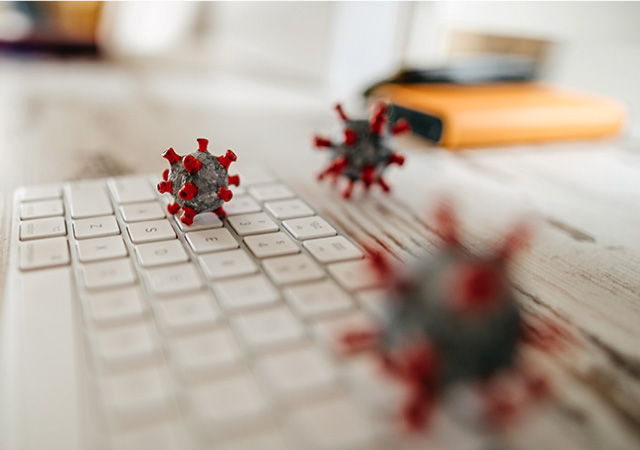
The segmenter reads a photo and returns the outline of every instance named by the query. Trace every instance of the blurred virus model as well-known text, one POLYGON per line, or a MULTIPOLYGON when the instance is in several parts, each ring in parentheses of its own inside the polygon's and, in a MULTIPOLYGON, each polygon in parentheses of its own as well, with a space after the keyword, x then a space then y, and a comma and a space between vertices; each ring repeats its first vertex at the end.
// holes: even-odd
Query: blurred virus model
POLYGON ((387 106, 379 102, 375 107, 370 120, 353 120, 348 118, 340 105, 335 106, 342 122, 342 129, 339 138, 332 140, 315 135, 314 143, 317 148, 328 148, 331 152, 331 164, 317 177, 321 180, 327 176, 331 176, 335 182, 338 176, 343 176, 348 180, 348 184, 343 193, 344 198, 350 198, 354 183, 360 179, 367 190, 373 184, 379 184, 386 193, 391 189, 382 176, 385 169, 391 164, 403 165, 404 157, 394 152, 390 146, 392 136, 410 131, 409 123, 402 119, 392 125, 387 124, 387 106))
POLYGON ((446 245, 436 256, 421 261, 408 270, 395 270, 381 254, 372 252, 372 261, 389 288, 385 316, 379 331, 355 330, 342 336, 344 345, 351 351, 373 346, 381 357, 385 371, 402 381, 408 389, 409 395, 401 413, 408 428, 417 430, 428 420, 430 411, 442 397, 447 388, 461 382, 481 387, 480 392, 485 412, 492 423, 504 423, 515 410, 514 398, 531 400, 545 392, 546 384, 543 378, 536 376, 516 362, 522 341, 542 333, 543 328, 536 329, 530 324, 525 323, 509 283, 506 265, 513 253, 525 243, 527 233, 522 226, 509 234, 500 248, 489 255, 478 257, 469 255, 458 240, 456 220, 450 208, 442 206, 437 216, 441 236, 446 245), (504 387, 513 384, 518 386, 516 395, 504 387), (505 384, 505 376, 512 382, 505 384))
POLYGON ((222 205, 232 199, 233 193, 228 189, 229 185, 239 186, 240 181, 238 175, 228 175, 229 165, 237 159, 236 155, 229 149, 224 156, 215 157, 207 151, 208 139, 197 139, 199 147, 198 151, 182 157, 176 154, 172 148, 167 149, 163 154, 172 166, 163 172, 163 181, 158 184, 157 188, 160 193, 171 193, 175 201, 168 205, 167 209, 171 214, 175 214, 182 208, 180 221, 188 225, 192 224, 195 215, 204 212, 213 212, 222 218, 226 215, 222 205))

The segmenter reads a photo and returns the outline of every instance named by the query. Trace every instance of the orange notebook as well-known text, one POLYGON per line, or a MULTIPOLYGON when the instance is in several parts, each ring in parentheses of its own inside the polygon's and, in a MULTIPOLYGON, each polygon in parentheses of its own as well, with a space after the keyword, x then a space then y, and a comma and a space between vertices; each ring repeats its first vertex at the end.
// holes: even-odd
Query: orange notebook
POLYGON ((446 84, 389 84, 378 87, 372 94, 372 98, 388 100, 392 105, 391 121, 403 117, 409 121, 415 132, 445 147, 452 148, 487 146, 534 142, 545 142, 558 140, 599 138, 614 135, 620 131, 626 118, 623 106, 612 100, 542 84, 541 83, 503 83, 476 85, 446 84))

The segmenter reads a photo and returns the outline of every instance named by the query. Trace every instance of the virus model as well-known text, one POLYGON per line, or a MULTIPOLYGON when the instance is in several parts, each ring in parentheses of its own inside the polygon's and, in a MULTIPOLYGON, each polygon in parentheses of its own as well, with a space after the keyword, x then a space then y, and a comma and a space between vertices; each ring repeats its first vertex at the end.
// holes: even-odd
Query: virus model
POLYGON ((348 180, 348 184, 343 193, 344 198, 350 198, 355 181, 361 180, 367 190, 374 183, 379 184, 386 193, 391 189, 382 176, 385 169, 391 164, 403 165, 404 157, 392 151, 390 145, 391 137, 411 130, 409 125, 403 118, 390 126, 387 122, 387 108, 385 104, 379 103, 375 107, 370 120, 352 120, 347 117, 340 105, 335 106, 342 122, 341 136, 337 139, 332 140, 316 135, 314 141, 316 147, 331 149, 331 164, 317 177, 321 180, 327 176, 331 176, 335 182, 338 176, 343 176, 348 180))
POLYGON ((450 208, 442 206, 437 215, 440 233, 446 244, 439 254, 429 259, 421 261, 408 270, 395 270, 383 255, 372 253, 372 261, 389 286, 385 317, 379 330, 353 330, 341 337, 344 345, 351 351, 373 347, 380 357, 385 371, 403 382, 408 389, 409 394, 401 413, 405 423, 409 429, 418 429, 428 420, 430 412, 447 388, 461 382, 480 387, 480 397, 490 423, 500 425, 508 422, 520 401, 524 399, 532 400, 546 391, 545 380, 516 363, 521 341, 538 335, 531 324, 525 323, 509 284, 506 266, 514 252, 523 245, 527 233, 523 226, 510 233, 501 248, 491 254, 480 257, 470 256, 461 245, 456 232, 456 220, 450 208), (502 389, 505 375, 517 386, 516 393, 502 389))
POLYGON ((207 151, 208 140, 201 138, 197 140, 199 146, 198 151, 182 157, 176 154, 172 147, 168 149, 161 155, 169 161, 171 167, 163 172, 163 181, 158 184, 157 188, 160 193, 171 193, 175 201, 168 205, 167 209, 171 214, 175 214, 182 208, 180 219, 184 224, 191 225, 195 215, 204 212, 213 212, 223 218, 225 214, 223 203, 230 201, 233 195, 228 188, 229 185, 239 186, 240 181, 238 175, 228 175, 229 165, 237 159, 236 155, 229 149, 224 156, 215 157, 207 151))

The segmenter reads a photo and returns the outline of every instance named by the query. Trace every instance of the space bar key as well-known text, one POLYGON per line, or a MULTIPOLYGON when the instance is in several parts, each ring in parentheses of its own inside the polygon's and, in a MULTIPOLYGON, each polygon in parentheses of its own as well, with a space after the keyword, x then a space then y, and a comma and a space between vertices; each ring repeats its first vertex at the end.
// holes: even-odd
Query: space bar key
MULTIPOLYGON (((12 294, 5 299, 7 313, 3 320, 5 341, 13 346, 14 351, 5 354, 5 376, 14 383, 6 385, 0 376, 0 398, 8 402, 10 410, 14 412, 13 423, 8 440, 22 443, 20 450, 53 449, 80 450, 80 407, 79 348, 75 311, 77 299, 74 293, 72 270, 70 266, 21 273, 11 279, 12 294)), ((0 447, 4 448, 3 439, 0 435, 0 447)))

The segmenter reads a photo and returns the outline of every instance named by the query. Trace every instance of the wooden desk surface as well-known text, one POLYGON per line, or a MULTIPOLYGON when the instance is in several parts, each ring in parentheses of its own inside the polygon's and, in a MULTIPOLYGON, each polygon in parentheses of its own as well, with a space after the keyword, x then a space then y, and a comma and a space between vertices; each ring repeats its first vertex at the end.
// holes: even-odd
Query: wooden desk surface
MULTIPOLYGON (((395 186, 394 198, 414 211, 415 216, 428 225, 432 208, 445 193, 453 197, 461 218, 463 239, 472 251, 479 251, 495 242, 513 222, 523 218, 535 225, 532 245, 514 263, 514 282, 527 313, 552 320, 574 337, 574 346, 557 355, 531 355, 554 382, 557 397, 546 411, 547 425, 542 436, 534 431, 518 448, 640 448, 640 195, 640 148, 612 142, 597 142, 449 153, 437 150, 406 149, 408 162, 404 168, 390 171, 390 181, 395 186)), ((140 172, 162 172, 166 164, 159 154, 170 145, 182 154, 194 148, 195 137, 209 137, 213 153, 232 147, 244 161, 265 163, 331 215, 332 208, 346 208, 334 191, 316 185, 313 176, 325 162, 323 155, 309 147, 312 132, 330 129, 335 122, 329 103, 314 87, 289 80, 285 86, 225 74, 197 75, 183 69, 143 69, 93 63, 73 63, 0 61, 0 232, 2 273, 6 272, 11 191, 21 185, 140 172)), ((5 292, 1 277, 0 292, 5 292)))

